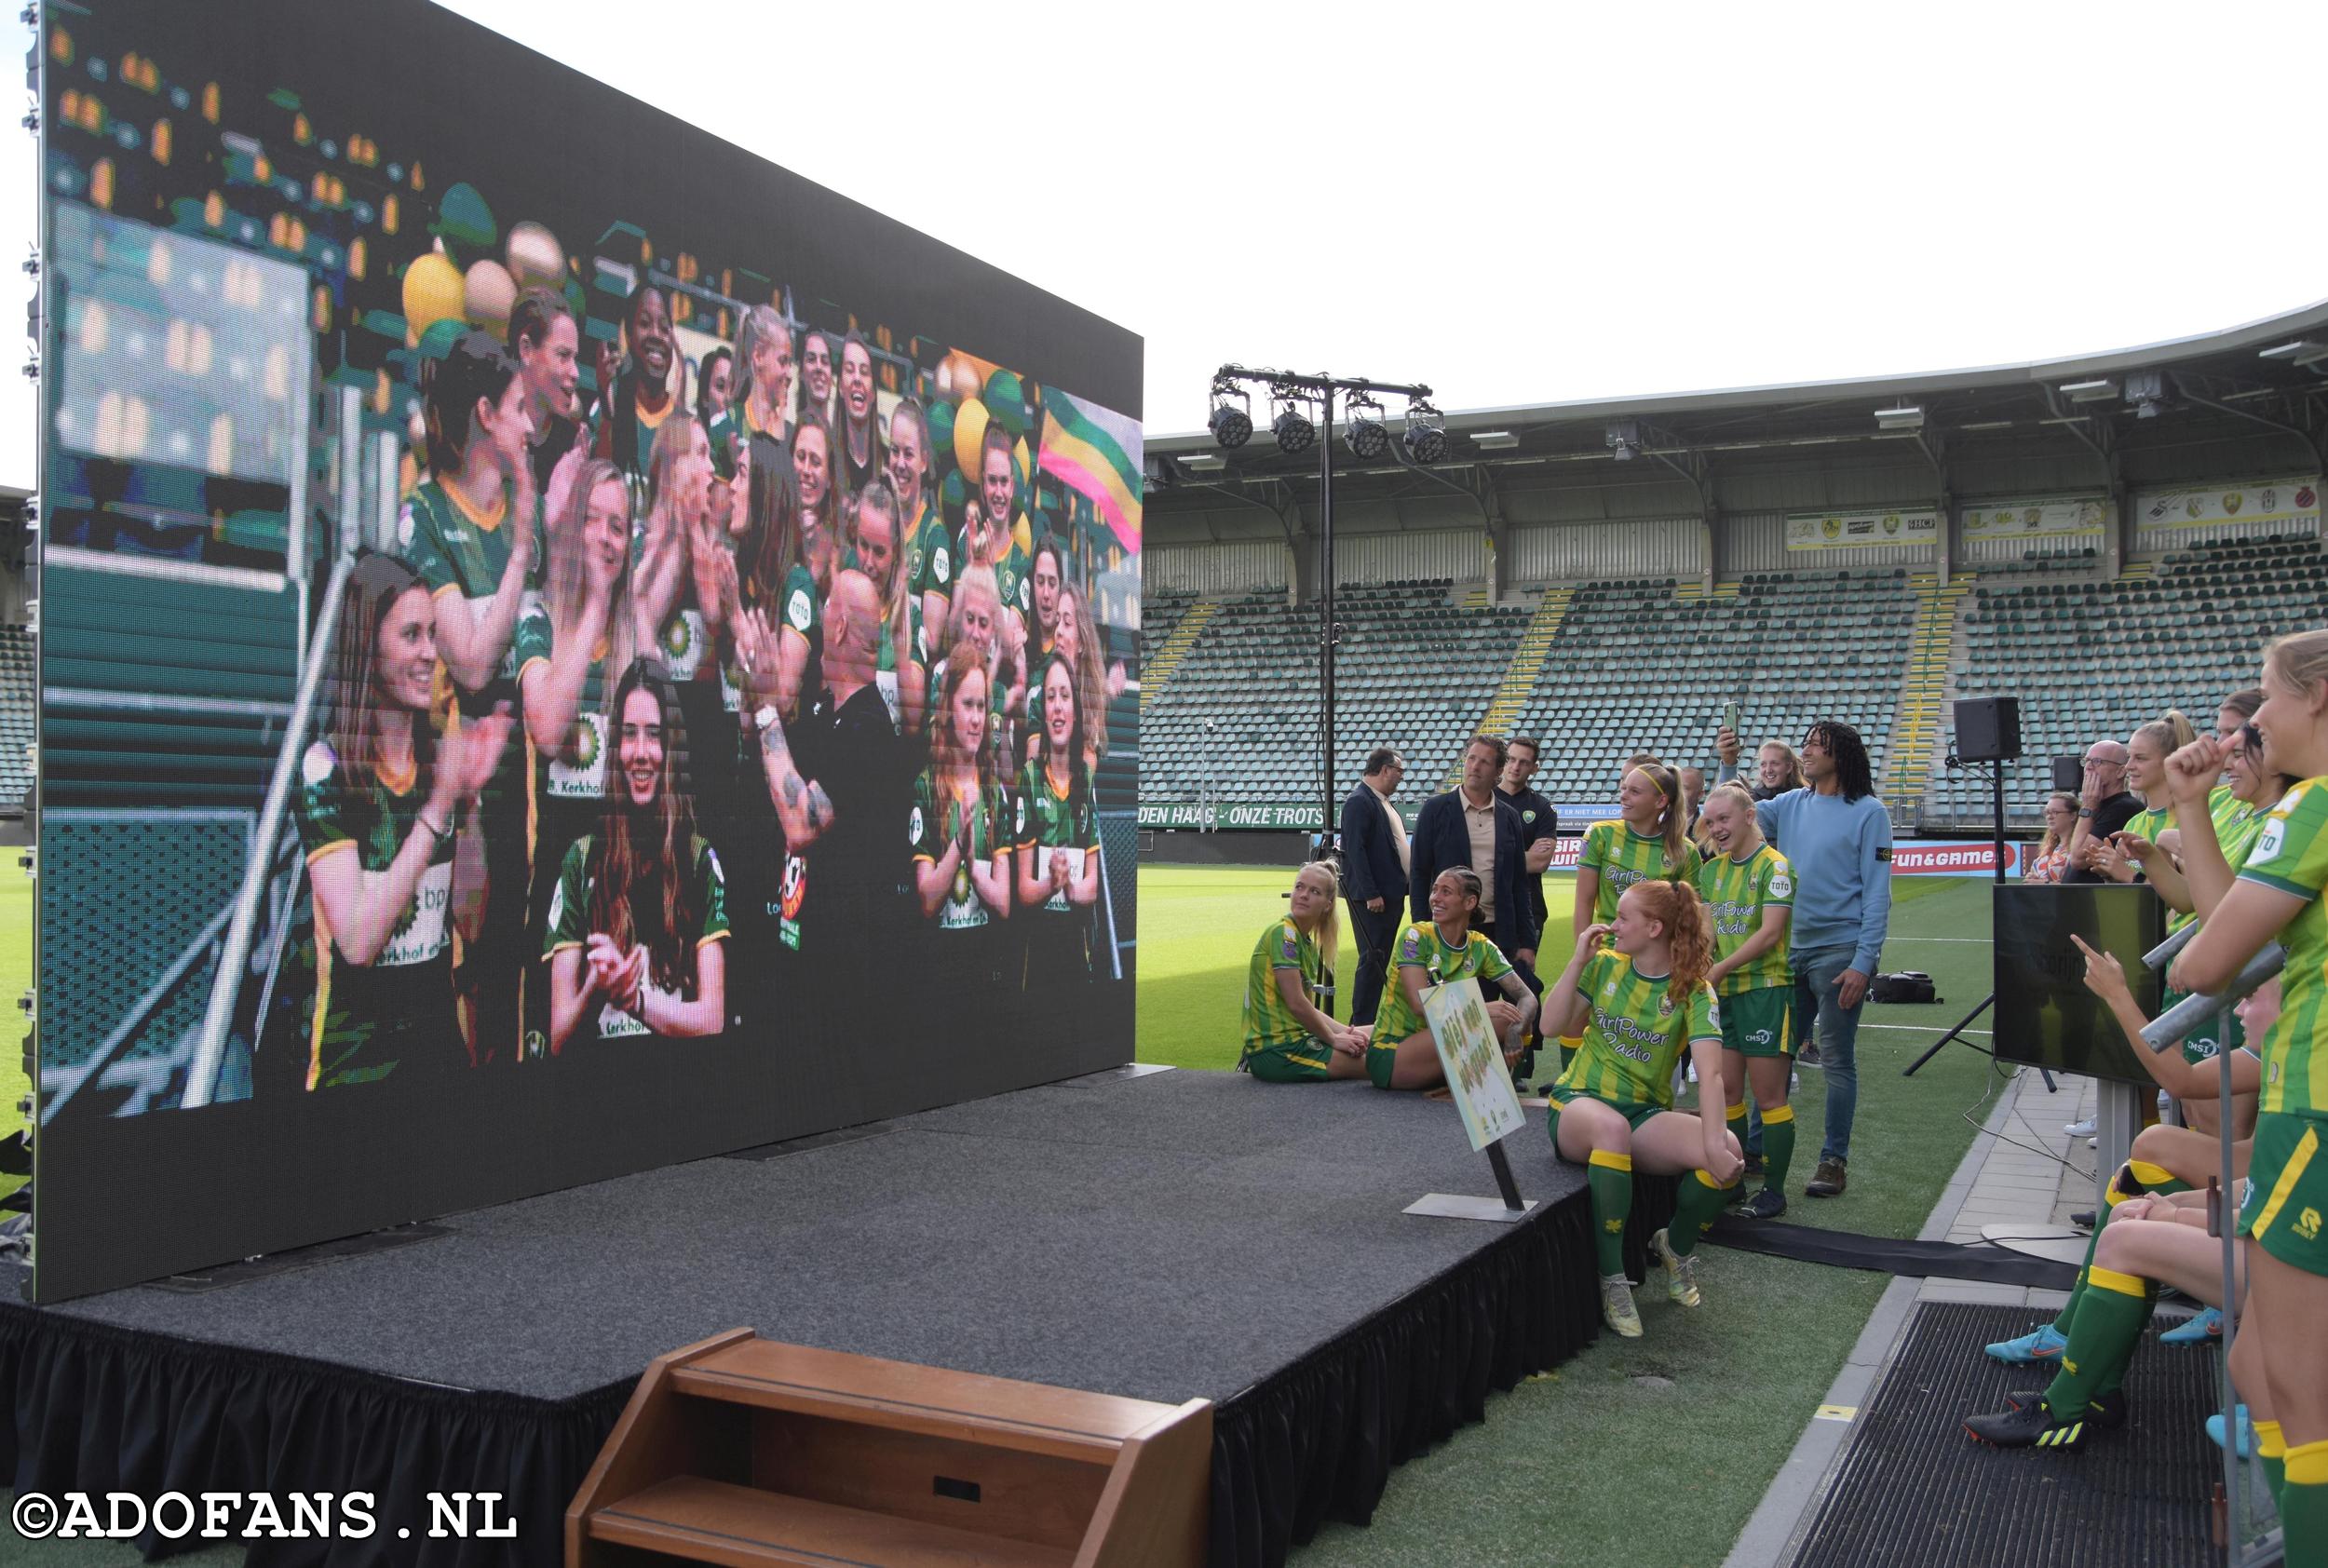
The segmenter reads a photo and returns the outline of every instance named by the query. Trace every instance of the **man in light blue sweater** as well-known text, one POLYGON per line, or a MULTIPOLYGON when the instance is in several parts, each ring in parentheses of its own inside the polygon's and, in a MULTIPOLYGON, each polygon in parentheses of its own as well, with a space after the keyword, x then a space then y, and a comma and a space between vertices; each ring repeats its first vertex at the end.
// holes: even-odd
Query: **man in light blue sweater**
MULTIPOLYGON (((1761 828, 1793 869, 1795 890, 1788 957, 1795 978, 1794 1035, 1815 1045, 1827 1085, 1824 1139, 1816 1172, 1805 1189, 1807 1196, 1834 1196, 1845 1191, 1849 1142, 1858 1097, 1855 1048, 1860 1014, 1885 940, 1890 904, 1891 834, 1888 811, 1875 795, 1870 759, 1857 730, 1837 721, 1813 723, 1800 749, 1807 787, 1782 793, 1756 806, 1761 828)), ((1725 729, 1716 738, 1724 779, 1734 777, 1740 748, 1738 737, 1725 729)))

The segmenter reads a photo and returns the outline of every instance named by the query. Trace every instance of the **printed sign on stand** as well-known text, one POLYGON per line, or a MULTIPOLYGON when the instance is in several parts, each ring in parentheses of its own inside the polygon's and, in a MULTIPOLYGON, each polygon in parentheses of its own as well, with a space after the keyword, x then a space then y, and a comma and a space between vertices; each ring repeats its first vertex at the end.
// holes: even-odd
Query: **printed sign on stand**
POLYGON ((1432 1193, 1407 1207, 1405 1213, 1508 1223, 1523 1217, 1537 1200, 1521 1200, 1500 1140, 1526 1124, 1499 1042, 1476 983, 1467 979, 1425 989, 1425 1014, 1445 1079, 1474 1151, 1486 1153, 1501 1198, 1432 1193))

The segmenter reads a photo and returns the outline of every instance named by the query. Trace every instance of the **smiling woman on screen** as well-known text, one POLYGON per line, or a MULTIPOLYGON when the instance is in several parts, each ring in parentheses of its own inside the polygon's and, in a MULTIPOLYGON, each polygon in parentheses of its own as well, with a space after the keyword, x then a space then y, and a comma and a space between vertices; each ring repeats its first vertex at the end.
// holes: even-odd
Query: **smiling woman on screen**
POLYGON ((466 1066, 453 1005, 451 931, 456 833, 475 831, 473 805, 508 742, 511 722, 505 709, 469 721, 439 738, 428 717, 438 658, 434 597, 413 570, 397 557, 372 554, 354 568, 339 626, 321 737, 305 753, 296 810, 313 894, 317 979, 303 1083, 310 1090, 466 1066))
POLYGON ((713 848, 697 832, 684 758, 685 740, 676 691, 643 658, 626 669, 609 710, 616 716, 615 761, 598 829, 568 848, 552 901, 544 956, 551 967, 551 1048, 562 1051, 578 1033, 600 1041, 653 1034, 670 1037, 716 1034, 725 1028, 724 943, 728 934, 724 872, 713 848))

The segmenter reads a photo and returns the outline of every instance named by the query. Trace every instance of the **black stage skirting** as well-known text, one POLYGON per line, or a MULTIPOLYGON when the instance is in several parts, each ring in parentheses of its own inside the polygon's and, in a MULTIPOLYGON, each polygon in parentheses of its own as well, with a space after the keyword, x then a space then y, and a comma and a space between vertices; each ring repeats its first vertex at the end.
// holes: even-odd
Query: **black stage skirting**
MULTIPOLYGON (((43 1309, 0 1305, 0 1462, 20 1491, 372 1491, 380 1526, 370 1541, 258 1541, 250 1563, 557 1563, 563 1510, 646 1361, 670 1348, 742 1325, 784 1341, 1168 1402, 1216 1400, 1211 1558, 1222 1568, 1276 1564, 1329 1517, 1365 1521, 1392 1467, 1482 1414, 1485 1395, 1573 1355, 1598 1332, 1590 1219, 1581 1172, 1552 1161, 1538 1111, 1509 1142, 1523 1193, 1544 1204, 1515 1226, 1409 1217, 1400 1210, 1423 1192, 1493 1193, 1450 1104, 1350 1085, 1271 1088, 1231 1074, 1106 1074, 904 1118, 874 1135, 774 1157, 709 1159, 453 1217, 445 1236, 193 1294, 136 1288, 43 1309), (517 1542, 425 1542, 429 1491, 500 1491, 517 1542)), ((1644 1181, 1629 1250, 1671 1210, 1672 1183, 1644 1181)))

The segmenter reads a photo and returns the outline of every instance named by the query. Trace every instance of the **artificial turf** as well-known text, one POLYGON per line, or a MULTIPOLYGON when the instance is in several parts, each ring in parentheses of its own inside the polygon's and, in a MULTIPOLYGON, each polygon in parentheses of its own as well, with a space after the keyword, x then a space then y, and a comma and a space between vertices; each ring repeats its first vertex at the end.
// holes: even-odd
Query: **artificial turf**
MULTIPOLYGON (((1331 1524, 1293 1557, 1297 1568, 1370 1568, 1388 1564, 1583 1564, 1640 1558, 1645 1546, 1662 1568, 1718 1565, 1830 1386, 1887 1281, 1882 1277, 1706 1247, 1699 1253, 1705 1305, 1693 1313, 1668 1304, 1657 1276, 1638 1293, 1647 1332, 1632 1343, 1608 1336, 1568 1364, 1489 1402, 1486 1420, 1395 1471, 1370 1528, 1331 1524)), ((1988 990, 1988 887, 1975 880, 1903 878, 1895 884, 1895 912, 1883 966, 1930 972, 1944 1001, 1925 1007, 1868 1006, 1859 1039, 1861 1090, 1848 1196, 1826 1203, 1801 1196, 1823 1128, 1823 1080, 1807 1068, 1793 1098, 1800 1129, 1788 1221, 1892 1236, 1914 1236, 1961 1157, 1997 1083, 1985 1058, 1953 1045, 1912 1080, 1898 1073, 1988 990)), ((1147 866, 1140 875, 1139 1060, 1221 1071, 1234 1067, 1245 961, 1262 926, 1279 914, 1293 869, 1147 866)), ((10 1542, 0 1558, 34 1568, 124 1568, 139 1560, 126 1542, 10 1542)), ((1551 878, 1548 957, 1567 945, 1567 879, 1551 878)), ((5 994, 10 920, 29 921, 30 907, 0 899, 0 994, 5 994)), ((220 1546, 178 1560, 209 1567, 240 1561, 239 1546, 220 1546)), ((1356 964, 1347 935, 1336 971, 1347 987, 1356 964)), ((1515 1160, 1522 1177, 1550 1153, 1533 1148, 1515 1160)))
MULTIPOLYGON (((1295 1559, 1301 1568, 1415 1563, 1595 1563, 1635 1557, 1646 1542, 1666 1568, 1720 1563, 1828 1389, 1887 1282, 1884 1277, 1710 1248, 1700 1250, 1704 1306, 1691 1313, 1668 1304, 1658 1275, 1638 1293, 1647 1332, 1637 1342, 1604 1337, 1573 1362, 1490 1402, 1486 1420, 1395 1472, 1371 1528, 1330 1524, 1295 1559)), ((1974 879, 1899 879, 1883 967, 1929 972, 1943 1001, 1926 1006, 1867 1006, 1858 1041, 1860 1091, 1847 1196, 1831 1201, 1803 1196, 1824 1128, 1823 1078, 1806 1067, 1792 1098, 1800 1129, 1787 1221, 1886 1236, 1914 1237, 1961 1158, 2001 1081, 1984 1056, 1953 1044, 1911 1079, 1900 1072, 1989 990, 1989 886, 1974 879)), ((1293 869, 1149 866, 1141 872, 1140 1060, 1193 1068, 1234 1067, 1245 961, 1260 930, 1281 912, 1293 869)), ((1568 949, 1568 878, 1547 879, 1553 917, 1543 949, 1547 961, 1568 949)), ((1540 1147, 1514 1153, 1523 1189, 1530 1163, 1551 1157, 1540 1147)), ((1347 987, 1356 958, 1346 932, 1336 973, 1347 987)))

